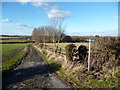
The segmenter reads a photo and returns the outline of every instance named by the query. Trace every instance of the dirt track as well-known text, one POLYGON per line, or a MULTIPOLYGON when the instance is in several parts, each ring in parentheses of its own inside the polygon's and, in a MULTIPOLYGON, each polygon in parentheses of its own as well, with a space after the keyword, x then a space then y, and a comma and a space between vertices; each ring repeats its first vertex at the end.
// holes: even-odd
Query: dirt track
POLYGON ((29 52, 27 56, 24 58, 19 66, 18 67, 11 71, 7 77, 3 78, 2 83, 3 88, 19 88, 17 89, 24 88, 68 88, 67 86, 63 84, 60 80, 51 73, 49 69, 49 65, 46 64, 37 50, 31 46, 29 48, 29 52))

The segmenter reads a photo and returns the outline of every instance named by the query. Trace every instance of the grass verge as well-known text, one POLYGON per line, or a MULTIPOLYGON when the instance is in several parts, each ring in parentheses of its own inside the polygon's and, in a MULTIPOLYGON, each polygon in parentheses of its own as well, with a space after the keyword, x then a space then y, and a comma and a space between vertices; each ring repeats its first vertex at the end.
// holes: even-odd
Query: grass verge
POLYGON ((43 59, 50 65, 50 69, 52 73, 54 73, 60 70, 61 70, 61 64, 59 62, 55 62, 53 57, 52 59, 48 61, 47 52, 45 51, 39 53, 41 54, 43 59))
MULTIPOLYGON (((55 73, 63 82, 65 82, 70 86, 74 88, 119 88, 120 86, 120 71, 116 71, 111 74, 112 75, 104 74, 100 74, 100 77, 102 78, 97 78, 94 74, 94 73, 85 73, 77 71, 71 69, 69 70, 64 69, 66 68, 62 68, 60 63, 56 62, 55 61, 53 57, 50 61, 49 59, 48 61, 47 52, 43 51, 44 52, 40 52, 44 60, 48 63, 49 63, 51 71, 55 73)), ((95 73, 96 75, 97 73, 97 72, 95 73)))

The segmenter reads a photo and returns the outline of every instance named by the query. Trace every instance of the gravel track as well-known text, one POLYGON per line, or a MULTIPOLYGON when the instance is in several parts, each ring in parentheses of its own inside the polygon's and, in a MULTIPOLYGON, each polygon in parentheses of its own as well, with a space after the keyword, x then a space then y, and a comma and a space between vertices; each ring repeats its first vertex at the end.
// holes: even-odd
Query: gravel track
POLYGON ((62 81, 52 74, 49 69, 49 65, 44 61, 39 53, 34 47, 30 46, 29 47, 29 52, 27 56, 23 59, 20 65, 19 65, 13 70, 7 75, 9 76, 3 77, 2 82, 2 87, 6 89, 7 88, 15 88, 19 89, 24 88, 69 88, 68 86, 64 85, 62 81))

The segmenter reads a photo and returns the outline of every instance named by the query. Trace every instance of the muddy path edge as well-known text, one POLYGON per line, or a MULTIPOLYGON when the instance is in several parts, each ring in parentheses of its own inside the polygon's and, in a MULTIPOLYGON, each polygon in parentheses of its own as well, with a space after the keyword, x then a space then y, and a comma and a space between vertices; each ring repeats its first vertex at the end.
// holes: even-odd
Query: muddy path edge
MULTIPOLYGON (((53 83, 54 88, 66 88, 70 89, 71 87, 59 77, 58 76, 56 73, 52 73, 50 69, 49 74, 49 75, 53 83)), ((39 49, 36 47, 32 45, 36 50, 42 58, 45 63, 49 65, 50 64, 45 61, 40 53, 39 49)))

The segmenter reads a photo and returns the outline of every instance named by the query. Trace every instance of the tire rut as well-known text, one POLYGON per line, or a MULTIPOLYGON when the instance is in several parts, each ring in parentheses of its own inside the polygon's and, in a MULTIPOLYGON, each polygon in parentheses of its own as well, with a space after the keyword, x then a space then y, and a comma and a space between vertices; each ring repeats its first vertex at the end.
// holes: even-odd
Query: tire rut
POLYGON ((49 69, 49 65, 45 63, 45 62, 42 58, 40 54, 38 52, 33 46, 29 46, 29 51, 26 57, 22 60, 20 65, 19 65, 13 70, 9 73, 9 75, 2 79, 2 87, 6 89, 7 88, 15 88, 19 89, 24 88, 69 88, 66 86, 58 79, 52 74, 51 74, 49 69))
POLYGON ((42 58, 36 50, 31 46, 29 48, 29 52, 27 56, 22 60, 20 65, 18 65, 15 69, 11 71, 7 77, 3 78, 2 82, 3 84, 3 88, 20 88, 18 89, 23 88, 49 88, 53 87, 53 85, 48 74, 49 68, 48 70, 48 65, 42 60, 41 60, 42 58))

